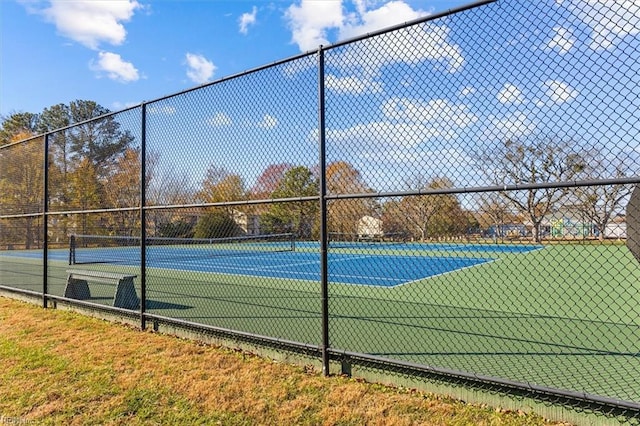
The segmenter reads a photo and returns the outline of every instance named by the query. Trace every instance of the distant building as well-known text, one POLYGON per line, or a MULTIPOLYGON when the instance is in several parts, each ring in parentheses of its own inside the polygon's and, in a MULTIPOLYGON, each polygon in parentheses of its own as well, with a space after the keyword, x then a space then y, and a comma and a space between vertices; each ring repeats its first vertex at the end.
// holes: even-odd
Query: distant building
POLYGON ((529 233, 528 228, 523 224, 512 223, 508 224, 491 225, 486 232, 486 236, 494 238, 515 238, 526 237, 529 233))
POLYGON ((626 218, 623 214, 612 219, 611 222, 606 225, 604 232, 604 237, 614 239, 627 239, 627 227, 626 218))
POLYGON ((381 219, 375 218, 371 216, 363 216, 358 222, 357 229, 357 233, 359 238, 380 238, 384 236, 383 227, 383 222, 381 219))
POLYGON ((259 216, 250 214, 246 214, 242 212, 237 210, 232 210, 232 218, 239 227, 243 232, 243 234, 250 235, 260 235, 260 227, 259 216))

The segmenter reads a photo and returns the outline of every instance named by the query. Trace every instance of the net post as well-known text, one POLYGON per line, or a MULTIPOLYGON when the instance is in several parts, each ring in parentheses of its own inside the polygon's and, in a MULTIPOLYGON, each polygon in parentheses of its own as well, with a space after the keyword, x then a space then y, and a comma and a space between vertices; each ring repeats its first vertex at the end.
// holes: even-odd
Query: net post
POLYGON ((76 240, 75 235, 70 235, 69 240, 69 265, 72 265, 76 263, 76 257, 75 259, 76 249, 76 240))

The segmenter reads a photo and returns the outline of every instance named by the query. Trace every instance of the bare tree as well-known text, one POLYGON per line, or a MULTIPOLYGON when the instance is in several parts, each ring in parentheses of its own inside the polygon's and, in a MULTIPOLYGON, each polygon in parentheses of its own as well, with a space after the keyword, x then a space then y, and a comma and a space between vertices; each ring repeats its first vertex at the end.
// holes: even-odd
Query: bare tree
POLYGON ((541 225, 544 219, 570 192, 567 188, 549 187, 538 187, 534 184, 552 184, 573 179, 585 170, 586 158, 591 154, 586 152, 571 139, 562 139, 556 136, 531 136, 527 137, 508 139, 492 149, 486 148, 479 156, 483 169, 494 185, 512 185, 525 184, 534 186, 521 191, 506 191, 499 193, 530 221, 532 226, 532 240, 539 243, 541 239, 541 225))
MULTIPOLYGON (((629 197, 633 189, 633 185, 623 184, 599 185, 580 187, 576 188, 574 192, 577 201, 576 206, 586 221, 593 225, 601 242, 604 238, 607 226, 624 201, 629 197)), ((609 159, 598 153, 591 158, 583 173, 584 179, 592 180, 606 178, 622 178, 630 176, 631 172, 629 165, 619 158, 609 159)))
MULTIPOLYGON (((436 195, 413 195, 403 197, 399 204, 400 213, 409 226, 413 236, 423 241, 428 237, 439 237, 455 235, 464 231, 467 219, 464 214, 456 196, 451 194, 440 194, 436 195)), ((414 175, 406 181, 407 189, 420 190, 433 190, 449 188, 453 187, 453 183, 446 177, 437 177, 428 181, 420 175, 414 175)))

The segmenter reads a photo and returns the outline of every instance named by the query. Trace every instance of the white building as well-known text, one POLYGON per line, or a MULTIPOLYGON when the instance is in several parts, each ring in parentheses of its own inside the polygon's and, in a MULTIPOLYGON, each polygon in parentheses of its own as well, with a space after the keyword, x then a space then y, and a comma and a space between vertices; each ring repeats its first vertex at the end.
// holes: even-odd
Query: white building
POLYGON ((357 233, 359 238, 380 238, 384 235, 382 223, 383 225, 382 219, 375 218, 371 216, 364 216, 359 219, 357 227, 357 233))

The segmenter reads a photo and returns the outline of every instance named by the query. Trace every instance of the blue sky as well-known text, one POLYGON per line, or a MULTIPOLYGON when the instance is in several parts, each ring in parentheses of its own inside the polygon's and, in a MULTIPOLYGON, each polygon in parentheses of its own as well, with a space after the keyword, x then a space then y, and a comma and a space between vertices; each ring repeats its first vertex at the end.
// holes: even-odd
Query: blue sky
POLYGON ((0 0, 0 115, 5 116, 14 112, 41 112, 43 108, 77 99, 93 100, 112 110, 117 110, 263 65, 317 48, 320 43, 325 44, 428 14, 443 11, 470 3, 463 0, 405 0, 401 1, 297 0, 286 1, 242 0, 227 1, 213 0, 84 0, 0 0))
MULTIPOLYGON (((456 186, 479 186, 487 183, 486 170, 476 162, 478 150, 496 147, 508 138, 553 137, 579 145, 600 146, 609 157, 636 158, 640 152, 640 0, 500 0, 494 4, 347 45, 328 49, 325 54, 326 125, 328 161, 343 160, 355 166, 372 188, 382 192, 403 189, 416 172, 426 180, 445 175, 456 186)), ((2 23, 0 114, 22 111, 38 113, 45 107, 78 99, 93 100, 110 109, 117 110, 210 82, 376 30, 470 3, 456 0, 290 0, 286 1, 0 0, 2 23)), ((149 149, 159 154, 162 170, 187 169, 196 186, 210 166, 222 166, 243 177, 248 188, 269 165, 285 162, 313 167, 317 165, 317 72, 313 55, 175 98, 163 99, 148 105, 149 149)), ((131 113, 132 130, 139 128, 139 112, 131 113)))

